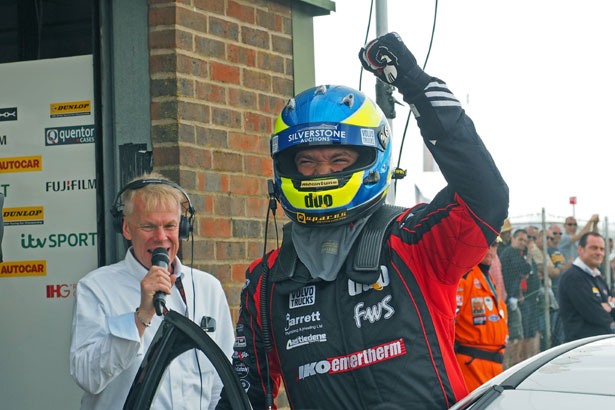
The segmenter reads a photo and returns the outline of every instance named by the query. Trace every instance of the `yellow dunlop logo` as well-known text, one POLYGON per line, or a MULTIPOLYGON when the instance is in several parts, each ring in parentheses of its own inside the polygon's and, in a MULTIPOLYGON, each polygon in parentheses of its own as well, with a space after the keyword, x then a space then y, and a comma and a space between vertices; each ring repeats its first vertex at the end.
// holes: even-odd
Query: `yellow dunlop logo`
POLYGON ((302 181, 301 182, 300 187, 303 188, 319 188, 336 186, 340 185, 338 179, 328 179, 326 180, 302 181))
POLYGON ((70 102, 60 103, 56 103, 50 104, 50 118, 73 116, 90 115, 91 111, 91 104, 89 100, 84 101, 70 102))
POLYGON ((8 262, 0 263, 0 277, 17 277, 40 276, 46 276, 46 260, 38 260, 36 261, 30 261, 8 262))
POLYGON ((9 226, 12 225, 33 225, 42 224, 44 219, 44 207, 40 206, 36 206, 34 207, 6 208, 2 210, 5 225, 9 226))
POLYGON ((24 157, 0 158, 0 173, 30 172, 31 171, 42 171, 42 156, 26 156, 24 157))

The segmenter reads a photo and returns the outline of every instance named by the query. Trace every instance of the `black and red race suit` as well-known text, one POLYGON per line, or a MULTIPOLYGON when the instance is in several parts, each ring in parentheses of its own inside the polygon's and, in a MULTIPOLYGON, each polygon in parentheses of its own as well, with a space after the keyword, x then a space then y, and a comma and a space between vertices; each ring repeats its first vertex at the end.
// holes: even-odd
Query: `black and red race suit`
MULTIPOLYGON (((456 293, 460 277, 481 261, 507 215, 508 189, 493 161, 476 132, 472 122, 444 83, 434 78, 423 93, 410 99, 425 143, 433 155, 448 184, 429 204, 422 204, 407 210, 394 220, 384 237, 378 278, 367 284, 351 279, 347 272, 348 259, 335 280, 330 282, 311 279, 304 265, 297 260, 292 272, 276 276, 283 259, 279 249, 266 255, 267 266, 259 259, 249 267, 241 297, 240 315, 236 328, 233 365, 255 409, 263 409, 267 383, 267 359, 271 388, 276 396, 282 380, 292 409, 446 409, 468 393, 454 353, 456 293), (266 285, 267 303, 272 351, 266 357, 261 319, 264 271, 272 274, 266 285)), ((218 409, 230 408, 224 391, 218 409)))

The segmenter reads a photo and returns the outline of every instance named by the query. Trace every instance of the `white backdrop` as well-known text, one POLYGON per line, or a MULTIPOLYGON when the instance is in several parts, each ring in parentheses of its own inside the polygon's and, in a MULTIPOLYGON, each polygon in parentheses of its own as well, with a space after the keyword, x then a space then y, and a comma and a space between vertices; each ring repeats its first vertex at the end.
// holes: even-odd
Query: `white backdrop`
POLYGON ((76 283, 84 274, 97 267, 97 245, 96 224, 93 83, 93 63, 91 55, 67 58, 0 64, 0 191, 6 195, 4 210, 5 229, 3 243, 4 263, 0 264, 0 308, 2 312, 0 339, 0 394, 2 408, 19 410, 42 409, 78 409, 81 392, 69 375, 68 360, 70 328, 76 283))

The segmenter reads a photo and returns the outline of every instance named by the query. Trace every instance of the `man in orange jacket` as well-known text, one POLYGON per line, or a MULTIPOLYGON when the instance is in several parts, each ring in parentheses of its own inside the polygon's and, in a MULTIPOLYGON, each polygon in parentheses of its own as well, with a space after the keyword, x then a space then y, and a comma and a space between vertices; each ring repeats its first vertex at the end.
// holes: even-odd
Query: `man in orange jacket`
POLYGON ((503 371, 502 365, 503 355, 508 338, 507 313, 505 300, 501 297, 489 270, 492 261, 496 255, 498 244, 497 239, 491 245, 487 253, 481 262, 462 277, 459 283, 457 293, 457 308, 455 330, 455 347, 456 357, 462 371, 468 390, 471 391, 503 371))

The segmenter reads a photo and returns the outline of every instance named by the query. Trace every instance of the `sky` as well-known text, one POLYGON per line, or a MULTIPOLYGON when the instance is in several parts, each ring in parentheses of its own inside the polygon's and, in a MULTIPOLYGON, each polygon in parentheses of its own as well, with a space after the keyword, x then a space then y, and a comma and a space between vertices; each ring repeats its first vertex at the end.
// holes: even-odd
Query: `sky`
MULTIPOLYGON (((574 214, 580 222, 587 221, 594 212, 601 216, 601 224, 608 218, 610 232, 615 226, 615 189, 612 176, 615 153, 614 147, 615 71, 615 26, 612 22, 615 12, 615 3, 607 0, 439 0, 434 38, 425 72, 445 81, 461 102, 495 161, 510 189, 509 216, 513 224, 528 221, 539 221, 543 207, 548 221, 562 222, 566 216, 574 214), (569 200, 573 195, 578 199, 574 209, 569 200)), ((336 12, 314 19, 316 84, 341 84, 358 88, 361 68, 357 55, 365 40, 371 0, 335 0, 336 12)), ((397 31, 422 67, 427 55, 434 20, 435 0, 388 0, 388 31, 397 31)), ((409 175, 397 185, 396 204, 408 206, 415 204, 414 184, 418 185, 426 197, 432 197, 446 184, 440 173, 422 173, 422 141, 413 117, 408 127, 401 159, 401 168, 407 169, 409 175)), ((396 164, 409 108, 396 91, 395 96, 404 105, 397 105, 397 116, 392 125, 394 137, 393 163, 396 164)), ((375 99, 373 74, 363 71, 361 90, 375 99)), ((373 14, 368 39, 376 38, 376 22, 373 14)))

